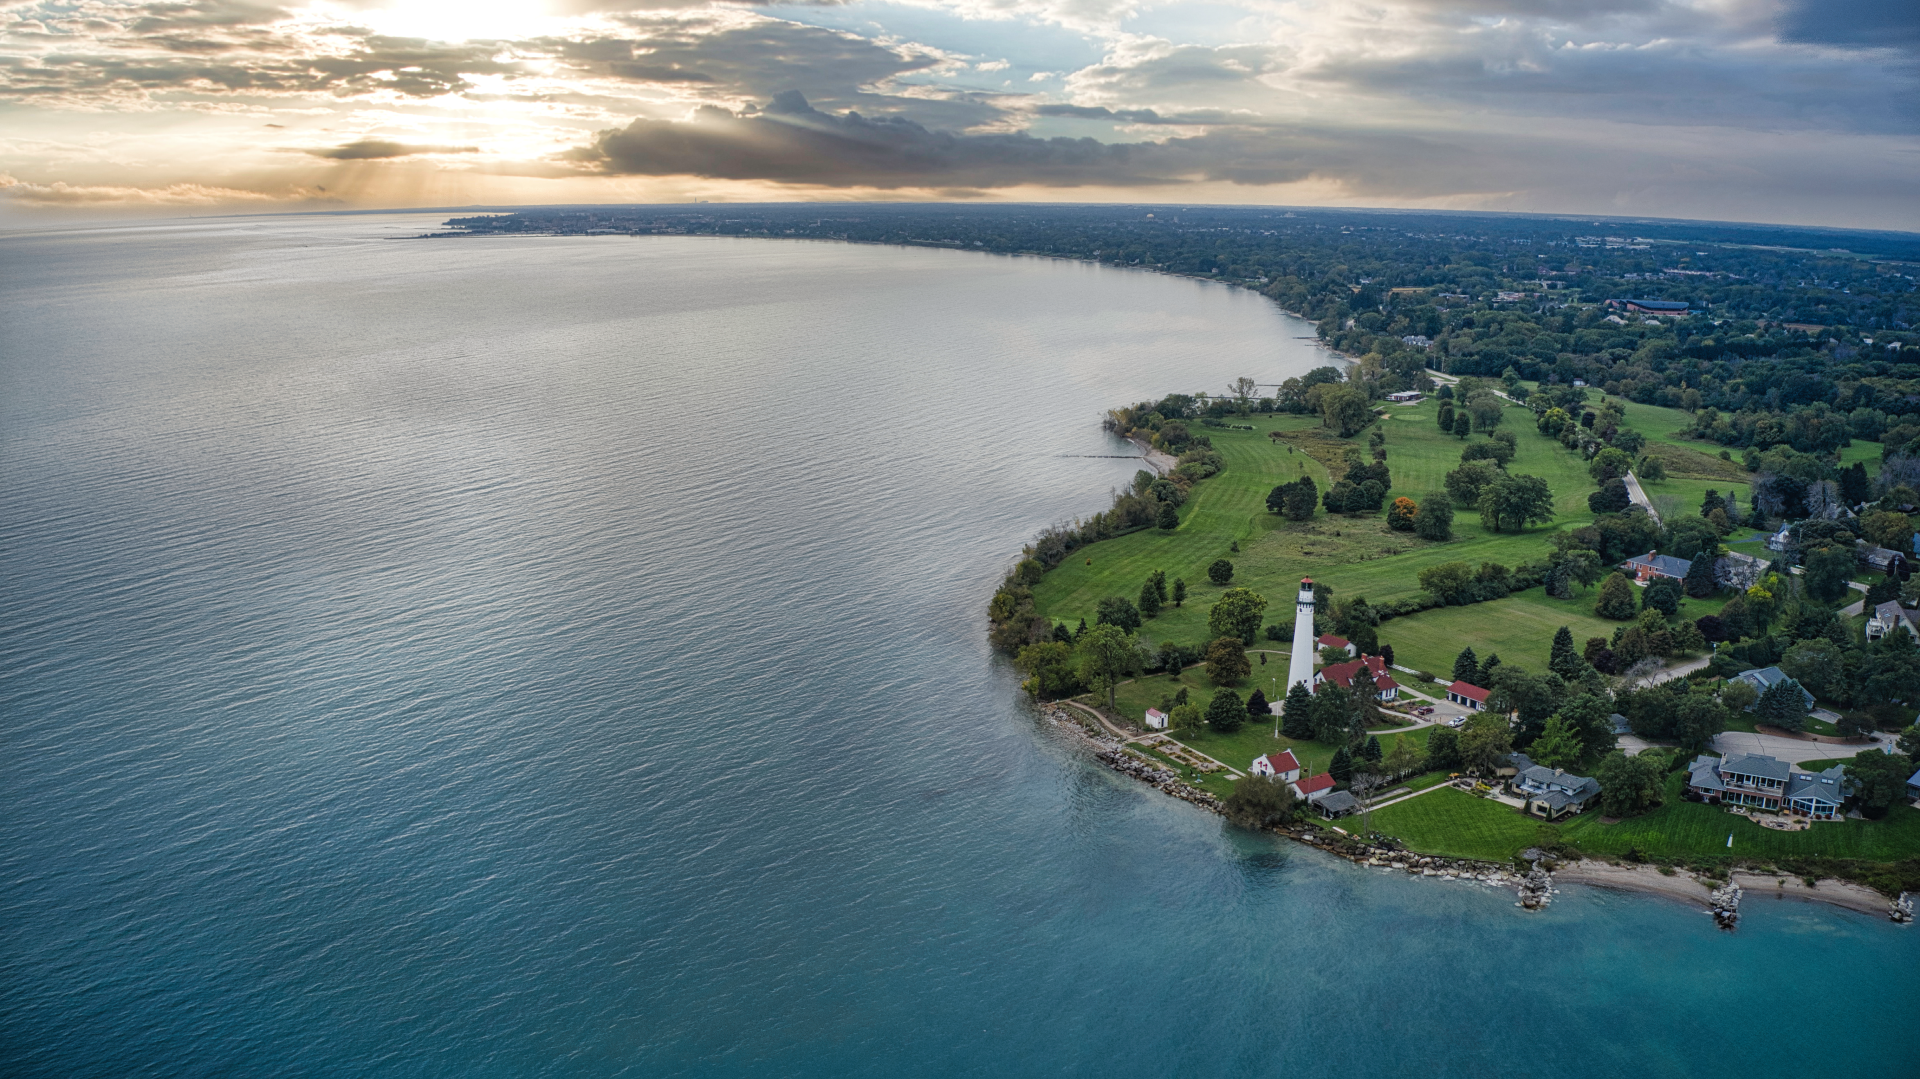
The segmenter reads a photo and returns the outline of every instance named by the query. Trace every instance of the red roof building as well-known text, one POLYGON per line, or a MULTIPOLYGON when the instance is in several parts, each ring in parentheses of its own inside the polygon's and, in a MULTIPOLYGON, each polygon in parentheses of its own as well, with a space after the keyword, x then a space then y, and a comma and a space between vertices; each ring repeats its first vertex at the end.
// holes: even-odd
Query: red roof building
POLYGON ((1448 700, 1473 710, 1479 710, 1485 707, 1489 691, 1462 681, 1455 681, 1448 687, 1447 694, 1448 700))
POLYGON ((1299 797, 1310 802, 1333 791, 1335 787, 1335 781, 1329 773, 1322 773, 1294 783, 1291 787, 1299 797))
POLYGON ((1387 672, 1387 665, 1382 657, 1368 655, 1345 663, 1329 665, 1315 675, 1314 685, 1330 682, 1351 689, 1360 690, 1371 685, 1375 698, 1384 701, 1394 700, 1399 685, 1387 672))
POLYGON ((1330 634, 1319 636, 1316 641, 1316 646, 1320 648, 1335 648, 1345 651, 1350 656, 1354 655, 1356 650, 1349 640, 1330 634))
POLYGON ((1291 783, 1300 777, 1301 767, 1289 749, 1256 758, 1248 769, 1253 775, 1273 776, 1291 783))

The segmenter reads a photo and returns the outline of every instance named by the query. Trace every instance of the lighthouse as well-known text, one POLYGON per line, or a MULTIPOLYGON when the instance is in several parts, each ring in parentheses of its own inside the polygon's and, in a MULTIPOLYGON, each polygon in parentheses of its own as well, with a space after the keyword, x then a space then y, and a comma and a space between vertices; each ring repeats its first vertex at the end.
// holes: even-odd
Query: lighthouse
POLYGON ((1315 599, 1311 579, 1303 577, 1296 602, 1295 621, 1288 679, 1288 690, 1294 685, 1304 683, 1311 690, 1312 684, 1315 633, 1314 628, 1315 599))

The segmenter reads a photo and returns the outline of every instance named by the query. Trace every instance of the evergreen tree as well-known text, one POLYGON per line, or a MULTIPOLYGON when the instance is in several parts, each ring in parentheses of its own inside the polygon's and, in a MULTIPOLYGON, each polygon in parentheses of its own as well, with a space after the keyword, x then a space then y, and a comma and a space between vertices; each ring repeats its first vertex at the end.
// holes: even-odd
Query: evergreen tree
POLYGON ((1464 682, 1470 685, 1480 686, 1481 669, 1473 649, 1469 646, 1457 656, 1453 666, 1452 675, 1453 681, 1464 682))
POLYGON ((1158 510, 1155 523, 1158 528, 1165 531, 1173 531, 1179 527, 1179 519, 1176 508, 1171 502, 1162 502, 1158 510))
POLYGON ((1801 685, 1792 678, 1783 678, 1771 686, 1760 696, 1755 710, 1760 720, 1789 731, 1800 731, 1804 725, 1807 710, 1801 685))
POLYGON ((1565 717, 1556 714, 1548 718, 1544 730, 1529 746, 1526 752, 1530 758, 1547 767, 1564 769, 1572 766, 1579 760, 1584 748, 1577 734, 1565 717))
POLYGON ((1338 782, 1348 782, 1351 778, 1353 771, 1353 765, 1352 756, 1347 748, 1343 746, 1337 750, 1329 766, 1329 774, 1338 782))
POLYGON ((1288 690, 1283 707, 1282 732, 1291 740, 1309 740, 1314 734, 1314 707, 1313 695, 1303 683, 1296 683, 1288 690))
POLYGON ((1256 687, 1246 701, 1246 708, 1250 721, 1265 721, 1272 718, 1269 708, 1269 703, 1262 690, 1256 687))
POLYGON ((1429 491, 1422 499, 1414 519, 1414 530, 1416 535, 1424 539, 1443 542, 1452 539, 1451 527, 1454 513, 1450 498, 1445 491, 1429 491))
POLYGON ((1850 507, 1859 505, 1872 499, 1872 486, 1867 474, 1864 462, 1857 461, 1840 473, 1840 490, 1843 501, 1850 507))
POLYGON ((1377 763, 1383 759, 1384 751, 1377 736, 1370 735, 1364 745, 1362 751, 1362 755, 1367 761, 1377 763))
POLYGON ((1623 573, 1615 572, 1602 583, 1596 603, 1595 612, 1599 617, 1619 621, 1629 620, 1635 616, 1634 590, 1632 583, 1623 573))
POLYGON ((1165 570, 1154 570, 1149 579, 1153 584, 1160 602, 1163 606, 1169 597, 1165 570))
POLYGON ((1708 598, 1718 590, 1714 569, 1717 557, 1709 553, 1703 552, 1694 558, 1683 580, 1683 586, 1687 595, 1696 598, 1708 598))
POLYGON ((1709 516, 1713 510, 1724 508, 1725 504, 1723 499, 1718 490, 1709 488, 1705 493, 1700 511, 1700 516, 1705 517, 1709 516))
POLYGON ((1460 439, 1467 439, 1472 433, 1471 415, 1463 410, 1456 416, 1453 432, 1460 439))
MULTIPOLYGON (((1497 653, 1490 653, 1486 660, 1481 663, 1480 669, 1481 677, 1489 684, 1494 680, 1495 669, 1501 664, 1501 660, 1497 653)), ((1487 688, 1492 688, 1488 684, 1487 688)))
POLYGON ((1174 582, 1172 592, 1173 603, 1176 608, 1181 607, 1187 594, 1187 586, 1184 580, 1177 578, 1174 582))
POLYGON ((1144 619, 1151 619, 1156 617, 1160 610, 1161 600, 1158 592, 1155 588, 1153 583, 1150 579, 1142 585, 1137 604, 1138 611, 1144 619))
POLYGON ((1076 643, 1083 638, 1088 631, 1088 627, 1085 619, 1083 616, 1079 621, 1077 629, 1073 632, 1073 639, 1076 643))
POLYGON ((1447 727, 1436 727, 1430 735, 1428 742, 1428 763, 1431 768, 1441 771, 1450 771, 1458 768, 1461 764, 1459 745, 1459 734, 1455 729, 1447 727))
POLYGON ((1671 617, 1677 614, 1681 595, 1681 586, 1679 582, 1667 577, 1656 577, 1642 591, 1642 610, 1657 610, 1666 616, 1671 617))
POLYGON ((1437 420, 1437 424, 1441 431, 1448 433, 1453 431, 1455 423, 1455 412, 1452 402, 1448 400, 1442 400, 1439 405, 1437 420))
POLYGON ((1551 647, 1549 669, 1569 682, 1577 679, 1586 663, 1576 651, 1574 641, 1569 627, 1563 625, 1555 633, 1551 647))

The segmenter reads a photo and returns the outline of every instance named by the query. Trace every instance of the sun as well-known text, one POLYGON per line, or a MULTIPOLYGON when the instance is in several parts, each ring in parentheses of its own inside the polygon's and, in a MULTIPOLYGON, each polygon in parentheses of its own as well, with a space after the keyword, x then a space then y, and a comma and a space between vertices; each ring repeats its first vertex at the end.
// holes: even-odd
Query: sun
POLYGON ((354 18, 381 34, 444 41, 501 39, 533 36, 551 27, 558 19, 546 4, 521 0, 390 0, 384 3, 356 7, 354 18))

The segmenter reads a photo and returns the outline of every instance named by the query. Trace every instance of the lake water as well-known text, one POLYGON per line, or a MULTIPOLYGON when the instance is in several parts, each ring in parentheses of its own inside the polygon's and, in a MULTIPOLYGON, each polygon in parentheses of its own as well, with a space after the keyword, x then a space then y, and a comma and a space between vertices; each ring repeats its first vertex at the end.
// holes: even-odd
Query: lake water
POLYGON ((1682 905, 1568 887, 1546 913, 1521 914, 1507 891, 1407 880, 1251 834, 1108 773, 1035 717, 984 645, 984 603, 1022 540, 1051 521, 1100 508, 1136 462, 1066 455, 1125 453, 1096 424, 1105 406, 1251 376, 1270 383, 1324 361, 1303 324, 1243 290, 1108 268, 952 252, 701 238, 395 240, 437 216, 211 220, 0 237, 5 352, 0 358, 0 1071, 9 1076, 1283 1076, 1913 1076, 1920 935, 1871 917, 1788 903, 1753 903, 1736 935, 1682 905))

